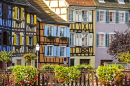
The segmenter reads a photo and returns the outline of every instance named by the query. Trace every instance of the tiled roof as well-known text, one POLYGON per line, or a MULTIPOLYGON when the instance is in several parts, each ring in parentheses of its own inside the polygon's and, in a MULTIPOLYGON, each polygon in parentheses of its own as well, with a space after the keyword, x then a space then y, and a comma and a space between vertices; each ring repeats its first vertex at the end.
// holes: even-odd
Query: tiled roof
POLYGON ((104 3, 99 3, 99 1, 98 0, 94 0, 96 4, 96 6, 102 6, 106 7, 104 6, 109 7, 114 7, 119 8, 117 7, 124 8, 130 8, 130 4, 129 0, 124 0, 124 3, 126 4, 119 4, 118 0, 103 0, 106 2, 104 3))
POLYGON ((95 6, 94 0, 64 0, 70 5, 75 5, 88 6, 95 6))
POLYGON ((39 12, 37 15, 37 17, 41 19, 41 22, 44 22, 49 23, 47 22, 51 23, 55 23, 56 25, 56 23, 63 24, 67 24, 68 26, 68 23, 56 14, 48 8, 48 6, 42 1, 44 0, 33 1, 35 0, 25 0, 28 1, 30 3, 34 10, 35 10, 39 12))

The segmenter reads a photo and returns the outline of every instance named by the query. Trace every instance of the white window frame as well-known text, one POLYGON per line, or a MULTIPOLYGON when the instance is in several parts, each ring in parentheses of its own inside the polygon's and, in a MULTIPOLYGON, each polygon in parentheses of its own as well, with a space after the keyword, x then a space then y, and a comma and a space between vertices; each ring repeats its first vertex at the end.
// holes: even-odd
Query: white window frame
POLYGON ((124 23, 125 23, 125 19, 126 15, 125 17, 125 11, 119 11, 119 23, 124 23), (120 20, 120 13, 124 13, 124 21, 122 22, 120 20))
POLYGON ((64 26, 60 26, 60 37, 66 37, 66 27, 64 26), (61 36, 61 28, 64 28, 64 36, 61 36))
POLYGON ((17 7, 17 20, 21 19, 20 18, 19 13, 20 13, 20 9, 21 8, 17 7))
POLYGON ((70 43, 70 47, 71 47, 75 46, 76 43, 75 42, 76 36, 75 38, 76 34, 75 32, 70 32, 70 40, 72 38, 71 35, 71 34, 75 35, 73 36, 74 38, 73 39, 73 43, 74 45, 71 45, 71 40, 70 43))
POLYGON ((110 39, 111 41, 110 37, 110 34, 112 34, 113 35, 117 33, 112 32, 110 33, 109 32, 109 46, 111 42, 110 39))
POLYGON ((19 38, 20 40, 20 35, 18 34, 16 34, 16 45, 19 45, 20 43, 19 38))
POLYGON ((105 34, 107 33, 101 32, 98 33, 99 35, 102 34, 104 34, 104 42, 103 40, 104 44, 104 45, 101 46, 100 43, 100 36, 99 37, 99 47, 105 47, 105 34))
POLYGON ((85 16, 83 19, 83 14, 83 12, 81 17, 82 18, 82 22, 89 22, 89 10, 81 10, 83 11, 81 12, 85 11, 84 12, 86 11, 87 13, 86 17, 86 21, 84 21, 85 16))
POLYGON ((99 21, 101 22, 105 22, 106 20, 106 10, 99 10, 99 21), (100 15, 101 17, 100 12, 103 11, 104 11, 104 21, 101 21, 100 18, 101 18, 100 15))
POLYGON ((60 48, 60 53, 61 53, 61 48, 64 48, 64 56, 61 56, 61 54, 60 55, 60 57, 66 57, 66 46, 59 46, 60 48))
POLYGON ((51 32, 52 30, 51 35, 52 37, 53 35, 53 30, 54 26, 55 25, 48 25, 47 31, 47 35, 50 36, 48 33, 48 29, 50 29, 50 27, 53 27, 53 28, 51 28, 51 32))
POLYGON ((74 15, 75 15, 75 22, 82 22, 82 10, 81 9, 75 9, 75 12, 74 12, 75 14, 74 15), (76 16, 76 10, 78 12, 78 18, 77 18, 77 16, 76 16), (80 14, 81 13, 81 15, 80 14), (81 11, 81 12, 80 12, 81 11), (78 20, 77 20, 78 19, 78 20))
POLYGON ((98 0, 100 4, 101 3, 105 3, 105 1, 103 0, 98 0))
POLYGON ((75 10, 74 9, 69 9, 69 11, 68 11, 68 20, 69 22, 74 22, 75 21, 75 10), (73 12, 73 15, 70 13, 71 10, 73 12), (70 16, 73 17, 70 19, 70 16), (71 20, 71 19, 73 19, 71 20))
POLYGON ((124 0, 123 1, 122 3, 120 0, 118 0, 118 3, 121 4, 125 4, 124 1, 124 0))
POLYGON ((87 46, 85 47, 89 46, 89 33, 87 32, 83 32, 82 35, 82 47, 84 47, 87 46), (83 45, 83 34, 87 34, 87 45, 83 45))
MULTIPOLYGON (((109 23, 115 23, 116 18, 115 15, 116 11, 112 10, 109 10, 109 15, 110 13, 110 12, 114 12, 114 21, 110 21, 110 14, 109 17, 109 23)), ((112 14, 112 18, 113 20, 113 16, 112 14)))
POLYGON ((29 38, 29 46, 32 46, 33 44, 33 37, 30 37, 29 38), (30 42, 30 38, 31 38, 31 45, 30 42))
MULTIPOLYGON (((51 57, 54 56, 54 53, 53 53, 54 49, 53 49, 54 45, 47 45, 48 46, 48 48, 50 47, 52 47, 52 55, 48 55, 48 51, 47 51, 47 57, 51 57)), ((48 50, 48 49, 47 50, 48 50)))

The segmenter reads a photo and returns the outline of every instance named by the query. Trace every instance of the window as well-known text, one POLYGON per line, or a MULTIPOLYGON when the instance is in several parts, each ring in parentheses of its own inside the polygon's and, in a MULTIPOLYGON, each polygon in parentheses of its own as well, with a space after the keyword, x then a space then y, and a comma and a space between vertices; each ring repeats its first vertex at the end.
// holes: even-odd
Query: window
POLYGON ((17 65, 21 65, 21 59, 17 59, 17 65))
POLYGON ((61 37, 65 37, 66 35, 66 27, 61 27, 60 30, 60 35, 61 37))
POLYGON ((80 64, 89 64, 90 59, 80 59, 80 64))
POLYGON ((105 21, 105 11, 100 11, 100 21, 106 22, 105 21))
POLYGON ((17 20, 19 20, 20 16, 19 17, 20 12, 19 14, 20 11, 20 8, 18 6, 17 11, 17 20))
POLYGON ((99 34, 99 46, 105 46, 105 34, 99 34))
POLYGON ((69 12, 69 21, 74 21, 74 12, 75 11, 71 10, 69 12))
POLYGON ((49 56, 53 56, 53 46, 48 46, 47 56, 48 55, 49 56))
POLYGON ((70 59, 70 66, 75 66, 75 59, 70 59))
POLYGON ((31 17, 30 21, 31 19, 30 23, 33 24, 34 24, 34 15, 31 15, 30 19, 31 17))
POLYGON ((89 39, 88 34, 89 33, 82 33, 82 46, 88 46, 89 45, 88 42, 88 37, 89 39))
POLYGON ((119 15, 119 22, 123 22, 124 24, 125 20, 125 13, 124 12, 120 12, 119 15))
POLYGON ((82 21, 88 21, 88 11, 82 11, 82 21))
POLYGON ((53 36, 53 26, 48 26, 48 31, 47 32, 48 36, 53 36))
POLYGON ((109 45, 111 43, 114 38, 114 34, 116 33, 110 33, 109 36, 109 45))
POLYGON ((60 47, 60 56, 62 57, 66 57, 66 47, 60 47))
POLYGON ((3 32, 3 45, 7 45, 7 43, 8 45, 7 40, 4 39, 8 39, 7 32, 3 32))
POLYGON ((70 33, 70 46, 75 46, 75 33, 70 33))
POLYGON ((19 45, 19 39, 20 37, 18 33, 16 36, 16 45, 19 45))
POLYGON ((110 20, 108 21, 112 22, 115 22, 115 12, 110 12, 110 20))
POLYGON ((6 19, 8 14, 8 5, 7 4, 3 4, 3 18, 6 19))
POLYGON ((29 37, 29 46, 32 46, 33 45, 32 41, 33 43, 33 38, 31 37, 29 37))
POLYGON ((2 3, 0 3, 0 16, 2 16, 2 3))

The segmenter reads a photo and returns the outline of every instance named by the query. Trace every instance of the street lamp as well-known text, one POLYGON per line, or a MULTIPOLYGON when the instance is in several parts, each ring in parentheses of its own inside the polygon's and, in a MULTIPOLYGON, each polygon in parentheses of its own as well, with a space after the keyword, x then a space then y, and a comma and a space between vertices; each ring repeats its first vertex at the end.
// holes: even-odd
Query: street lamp
POLYGON ((36 47, 37 55, 37 69, 38 67, 38 52, 40 48, 39 44, 37 43, 36 47))

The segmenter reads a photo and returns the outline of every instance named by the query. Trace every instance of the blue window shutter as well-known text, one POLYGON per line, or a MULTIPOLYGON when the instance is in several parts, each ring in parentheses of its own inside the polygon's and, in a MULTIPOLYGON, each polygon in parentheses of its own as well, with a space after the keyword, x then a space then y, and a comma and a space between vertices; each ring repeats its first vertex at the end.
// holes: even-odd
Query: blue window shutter
POLYGON ((125 23, 128 23, 128 12, 125 12, 125 23))
POLYGON ((2 46, 0 44, 0 51, 2 51, 2 46))
POLYGON ((60 28, 62 27, 58 27, 58 37, 60 37, 60 28))
POLYGON ((106 11, 106 22, 109 22, 109 11, 106 11))
POLYGON ((2 25, 2 18, 0 18, 0 25, 2 25))
POLYGON ((56 26, 54 26, 53 32, 53 36, 56 36, 56 26))
POLYGON ((99 11, 96 11, 97 16, 96 14, 97 18, 96 19, 98 23, 100 18, 99 11))
POLYGON ((44 36, 48 36, 47 32, 48 28, 48 26, 46 24, 44 27, 44 36))
MULTIPOLYGON (((0 36, 0 45, 1 43, 1 34, 0 36)), ((0 29, 0 35, 1 33, 2 29, 1 31, 0 29)))
POLYGON ((99 44, 99 34, 96 34, 96 45, 98 48, 99 44))
POLYGON ((66 37, 68 37, 69 39, 70 35, 70 28, 68 27, 66 27, 66 37))
POLYGON ((107 34, 107 41, 108 45, 106 46, 109 46, 109 34, 107 34))
POLYGON ((2 16, 2 8, 0 8, 0 16, 2 16))
POLYGON ((60 57, 60 47, 57 47, 57 57, 60 57))
POLYGON ((47 56, 48 46, 45 46, 45 52, 44 50, 45 56, 47 56))
POLYGON ((11 20, 8 20, 8 24, 7 24, 10 28, 11 26, 11 20))
POLYGON ((8 10, 8 18, 11 18, 11 10, 8 10))
POLYGON ((66 57, 70 57, 70 47, 66 47, 66 57))
POLYGON ((105 34, 105 46, 106 48, 108 44, 107 39, 107 34, 105 34))
POLYGON ((115 15, 115 19, 116 17, 115 22, 118 23, 119 23, 119 12, 116 12, 115 15))
POLYGON ((53 46, 53 56, 56 56, 56 46, 53 46))
POLYGON ((8 9, 11 9, 11 6, 8 5, 8 9))

